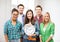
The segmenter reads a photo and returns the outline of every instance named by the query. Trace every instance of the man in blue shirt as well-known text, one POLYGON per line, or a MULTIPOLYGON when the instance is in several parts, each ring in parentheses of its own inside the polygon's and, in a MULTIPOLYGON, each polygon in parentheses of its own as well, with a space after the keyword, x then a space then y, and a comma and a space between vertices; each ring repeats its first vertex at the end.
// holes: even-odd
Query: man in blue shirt
POLYGON ((4 31, 5 41, 8 42, 20 42, 21 33, 20 35, 21 32, 22 24, 17 20, 18 16, 19 13, 17 9, 13 8, 11 14, 12 12, 11 17, 11 19, 6 22, 4 27, 4 31))

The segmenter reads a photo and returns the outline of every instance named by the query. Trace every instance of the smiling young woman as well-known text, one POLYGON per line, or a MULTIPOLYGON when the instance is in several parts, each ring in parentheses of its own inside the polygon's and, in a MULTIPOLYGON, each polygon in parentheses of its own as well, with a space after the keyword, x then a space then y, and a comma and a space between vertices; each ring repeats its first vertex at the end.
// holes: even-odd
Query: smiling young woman
POLYGON ((51 22, 50 16, 49 12, 46 12, 45 16, 44 14, 44 18, 43 23, 40 24, 40 42, 54 42, 53 39, 54 31, 55 27, 54 23, 51 22))
POLYGON ((37 20, 35 23, 34 18, 33 12, 30 8, 29 10, 27 10, 25 18, 24 28, 22 30, 23 38, 23 42, 36 42, 36 36, 39 35, 39 28, 37 20), (27 28, 27 29, 26 30, 26 28, 27 28), (26 33, 26 31, 27 31, 27 32, 26 33))

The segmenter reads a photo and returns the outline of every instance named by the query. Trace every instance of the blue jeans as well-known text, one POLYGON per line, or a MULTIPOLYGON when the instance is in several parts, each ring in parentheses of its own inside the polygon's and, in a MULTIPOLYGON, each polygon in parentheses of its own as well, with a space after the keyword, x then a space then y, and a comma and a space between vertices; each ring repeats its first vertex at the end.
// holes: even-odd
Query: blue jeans
POLYGON ((20 39, 16 40, 10 40, 7 42, 20 42, 20 39))
POLYGON ((23 39, 23 42, 37 42, 35 41, 30 40, 26 39, 23 39))
POLYGON ((40 40, 39 36, 37 36, 36 41, 36 42, 40 42, 40 40))

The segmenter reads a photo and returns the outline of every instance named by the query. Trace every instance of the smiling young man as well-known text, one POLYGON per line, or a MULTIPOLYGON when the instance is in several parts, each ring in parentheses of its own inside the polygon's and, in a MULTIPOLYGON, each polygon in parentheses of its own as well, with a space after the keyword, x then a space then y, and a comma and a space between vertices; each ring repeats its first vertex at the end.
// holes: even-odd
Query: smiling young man
POLYGON ((39 5, 37 5, 35 9, 36 13, 35 20, 37 20, 39 24, 40 26, 40 24, 43 20, 42 9, 43 8, 39 5))
MULTIPOLYGON (((36 15, 34 19, 35 19, 36 22, 37 20, 40 27, 40 24, 43 20, 42 9, 43 8, 39 5, 37 5, 35 9, 36 13, 36 15)), ((37 36, 37 41, 35 42, 40 42, 39 36, 37 36)), ((39 30, 40 30, 40 29, 39 28, 39 30)))
POLYGON ((23 27, 24 24, 24 17, 25 17, 23 13, 24 9, 24 5, 23 4, 19 4, 17 7, 19 12, 18 19, 22 24, 23 27))
MULTIPOLYGON (((24 9, 24 5, 23 4, 19 4, 17 7, 17 8, 19 12, 18 18, 19 22, 21 22, 23 28, 24 24, 24 20, 25 16, 23 13, 24 9)), ((21 36, 21 42, 23 42, 23 36, 21 36)), ((22 27, 21 30, 22 32, 22 27)))
POLYGON ((4 31, 5 41, 8 42, 20 42, 20 37, 21 37, 20 33, 21 33, 22 24, 17 20, 18 16, 19 13, 17 9, 13 8, 11 12, 11 18, 5 23, 4 27, 4 31))

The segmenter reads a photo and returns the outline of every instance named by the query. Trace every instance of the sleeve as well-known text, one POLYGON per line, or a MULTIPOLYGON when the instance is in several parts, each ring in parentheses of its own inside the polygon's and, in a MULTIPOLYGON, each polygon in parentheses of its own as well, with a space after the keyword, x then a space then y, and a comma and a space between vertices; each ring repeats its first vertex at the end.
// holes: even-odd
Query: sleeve
POLYGON ((22 30, 22 24, 20 22, 20 33, 22 30))
POLYGON ((4 28, 4 35, 8 34, 8 25, 9 24, 5 23, 4 28))
POLYGON ((22 24, 20 22, 20 34, 22 37, 22 24))
POLYGON ((21 35, 22 37, 25 33, 24 32, 24 26, 22 26, 21 31, 21 35))
POLYGON ((51 34, 54 35, 55 28, 55 24, 53 23, 51 26, 51 34))
POLYGON ((51 34, 50 37, 53 37, 53 34, 51 34))
POLYGON ((36 31, 35 33, 38 37, 39 33, 39 25, 37 21, 36 21, 35 25, 36 27, 36 31))
POLYGON ((39 32, 39 36, 41 36, 41 27, 42 23, 41 22, 39 28, 40 28, 39 32))

